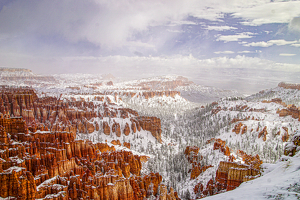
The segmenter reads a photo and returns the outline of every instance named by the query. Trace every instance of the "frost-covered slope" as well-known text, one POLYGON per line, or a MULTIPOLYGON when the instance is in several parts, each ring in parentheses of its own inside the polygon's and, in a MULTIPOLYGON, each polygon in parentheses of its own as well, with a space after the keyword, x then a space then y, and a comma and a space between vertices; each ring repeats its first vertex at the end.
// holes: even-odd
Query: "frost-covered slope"
POLYGON ((225 200, 242 199, 247 200, 270 199, 278 199, 295 200, 300 198, 300 182, 299 184, 300 176, 300 153, 292 157, 283 156, 280 161, 274 164, 263 164, 263 168, 264 172, 262 176, 256 179, 246 182, 242 183, 239 187, 234 190, 213 196, 205 198, 203 199, 208 200, 225 200))
POLYGON ((278 87, 274 88, 262 91, 256 94, 250 96, 245 99, 251 101, 270 100, 276 98, 280 98, 284 102, 287 104, 295 104, 298 108, 300 105, 300 90, 296 89, 286 89, 282 87, 278 87))

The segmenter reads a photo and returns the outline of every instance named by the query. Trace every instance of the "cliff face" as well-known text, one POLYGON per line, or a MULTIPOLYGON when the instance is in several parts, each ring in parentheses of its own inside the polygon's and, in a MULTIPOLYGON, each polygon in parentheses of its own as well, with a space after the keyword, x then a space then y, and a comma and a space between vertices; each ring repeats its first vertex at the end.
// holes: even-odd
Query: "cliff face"
POLYGON ((184 153, 187 158, 189 162, 190 163, 192 164, 192 168, 190 170, 191 174, 190 179, 194 179, 198 177, 201 173, 205 172, 208 168, 212 167, 214 166, 208 165, 201 165, 200 161, 204 158, 201 156, 198 157, 198 153, 200 148, 196 146, 190 147, 192 146, 187 146, 184 153))
MULTIPOLYGON (((130 151, 117 151, 105 143, 94 144, 87 140, 75 140, 77 132, 89 133, 102 128, 98 122, 92 120, 96 117, 100 118, 104 116, 112 117, 130 118, 131 124, 127 123, 123 128, 114 121, 103 123, 103 133, 108 134, 126 134, 143 129, 150 131, 160 142, 160 118, 141 117, 134 111, 129 109, 115 108, 109 104, 104 102, 101 110, 96 110, 94 104, 83 100, 77 101, 64 101, 54 98, 38 98, 31 88, 15 89, 11 90, 7 88, 2 90, 0 97, 0 181, 0 197, 4 198, 11 197, 18 199, 59 199, 63 200, 74 199, 119 199, 123 200, 138 199, 143 199, 153 195, 162 199, 178 199, 177 195, 172 188, 168 191, 165 186, 161 183, 162 179, 161 175, 152 173, 141 176, 142 163, 147 161, 148 157, 135 155, 130 151), (159 193, 157 188, 161 188, 161 192, 159 193), (111 126, 115 123, 114 128, 111 126)), ((124 143, 123 145, 130 149, 130 143, 124 143)), ((116 144, 121 145, 120 141, 116 140, 116 144)))
POLYGON ((135 118, 136 120, 139 124, 141 128, 145 130, 150 131, 153 136, 160 142, 162 142, 161 137, 161 122, 159 118, 155 117, 144 117, 143 116, 135 118))
POLYGON ((278 113, 280 117, 284 117, 289 115, 296 119, 298 119, 299 122, 300 120, 300 112, 299 108, 298 108, 294 105, 288 105, 287 108, 279 110, 276 112, 278 113))
POLYGON ((292 137, 290 142, 287 142, 287 143, 284 150, 284 155, 289 156, 294 156, 298 151, 299 153, 300 147, 299 149, 300 143, 300 133, 298 132, 292 137))
POLYGON ((88 199, 143 199, 152 195, 170 196, 170 193, 162 194, 157 193, 158 187, 162 187, 161 183, 162 177, 158 174, 152 174, 141 176, 142 161, 140 156, 134 155, 128 151, 116 151, 107 145, 102 143, 94 144, 89 141, 75 140, 75 134, 70 132, 62 132, 38 131, 34 133, 26 131, 26 122, 20 118, 16 119, 12 118, 0 118, 0 156, 1 160, 0 165, 0 178, 2 182, 0 192, 0 196, 4 198, 9 197, 15 197, 19 199, 33 199, 37 198, 58 199, 75 199, 79 198, 88 199), (17 124, 24 129, 23 133, 20 128, 13 128, 17 124), (5 127, 10 127, 8 135, 5 127))
POLYGON ((0 115, 20 117, 25 120, 29 131, 34 132, 38 130, 43 131, 61 132, 63 131, 75 133, 76 132, 88 134, 101 129, 105 135, 115 134, 119 137, 124 134, 126 136, 137 131, 141 131, 141 128, 151 132, 154 137, 161 143, 161 123, 159 118, 153 117, 147 117, 139 116, 137 112, 128 108, 116 107, 108 97, 95 97, 95 100, 100 102, 100 106, 93 103, 93 102, 82 99, 77 100, 72 98, 63 100, 50 97, 42 98, 38 98, 34 91, 30 88, 8 88, 2 87, 0 89, 1 93, 0 98, 0 115), (114 120, 114 119, 130 119, 130 123, 126 122, 124 126, 114 120))
POLYGON ((278 84, 278 87, 281 87, 287 89, 296 89, 300 90, 300 84, 290 84, 282 82, 278 84))
MULTIPOLYGON (((213 138, 209 140, 208 139, 207 144, 214 142, 213 145, 213 150, 217 150, 223 153, 227 157, 227 161, 221 161, 218 166, 216 173, 215 179, 210 179, 205 186, 201 182, 197 183, 194 187, 194 192, 198 198, 202 198, 211 195, 217 194, 225 190, 229 191, 234 189, 239 186, 242 182, 254 179, 260 174, 260 166, 262 163, 258 155, 253 156, 246 154, 243 150, 239 150, 235 153, 244 161, 244 164, 237 163, 235 162, 236 158, 232 155, 230 150, 225 141, 218 139, 213 138)), ((191 179, 197 178, 202 172, 209 168, 214 166, 195 166, 195 168, 193 163, 193 168, 191 171, 191 179)), ((197 148, 186 147, 186 152, 192 152, 192 150, 197 148)))

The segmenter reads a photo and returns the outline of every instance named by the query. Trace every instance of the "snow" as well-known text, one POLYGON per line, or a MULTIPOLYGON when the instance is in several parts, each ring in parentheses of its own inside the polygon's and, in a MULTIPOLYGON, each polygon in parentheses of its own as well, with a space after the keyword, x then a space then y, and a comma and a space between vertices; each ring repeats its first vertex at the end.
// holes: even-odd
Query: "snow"
POLYGON ((5 170, 4 169, 4 173, 12 173, 12 171, 19 172, 23 170, 27 170, 26 169, 21 167, 15 166, 9 168, 5 170))
POLYGON ((264 165, 264 169, 265 173, 260 177, 250 181, 242 183, 239 187, 234 190, 230 191, 220 194, 209 197, 203 198, 206 200, 227 200, 242 199, 247 200, 270 199, 287 199, 291 200, 295 199, 299 199, 300 195, 300 186, 299 182, 300 178, 300 153, 299 153, 293 157, 288 157, 286 161, 281 161, 275 164, 271 165, 264 165))
POLYGON ((37 191, 39 191, 39 188, 44 187, 50 184, 52 184, 52 182, 53 182, 60 176, 56 176, 52 178, 46 180, 38 186, 37 187, 37 191))
MULTIPOLYGON (((262 199, 266 198, 277 199, 296 199, 299 192, 299 186, 295 184, 300 180, 299 169, 300 163, 298 154, 292 158, 283 156, 283 146, 292 147, 292 143, 282 141, 282 136, 285 132, 283 126, 287 128, 290 138, 300 134, 300 126, 299 121, 290 116, 280 117, 275 111, 285 108, 281 105, 274 103, 262 103, 261 100, 270 100, 274 98, 281 98, 285 103, 300 106, 300 90, 285 89, 278 87, 253 95, 242 98, 236 98, 239 94, 235 91, 229 91, 211 87, 198 85, 191 83, 185 86, 180 86, 174 89, 181 92, 181 96, 176 94, 175 97, 157 96, 147 99, 140 95, 142 92, 157 91, 163 91, 165 82, 177 80, 179 76, 173 75, 129 81, 114 80, 114 86, 108 86, 104 76, 97 74, 66 74, 62 75, 54 75, 56 82, 52 83, 46 82, 39 82, 32 85, 37 92, 39 97, 48 96, 53 96, 66 101, 72 98, 93 102, 95 106, 94 111, 102 112, 104 103, 107 97, 115 104, 108 104, 108 109, 115 109, 123 107, 135 110, 142 116, 155 116, 161 118, 162 130, 162 144, 158 143, 149 131, 142 130, 135 133, 131 132, 128 136, 117 137, 115 133, 106 136, 101 128, 102 122, 108 122, 110 126, 115 122, 120 124, 121 133, 127 123, 131 126, 130 118, 123 119, 118 114, 116 118, 91 118, 89 122, 98 122, 100 130, 89 134, 77 133, 77 139, 88 139, 94 143, 107 141, 108 146, 115 146, 116 150, 130 150, 125 147, 111 144, 112 140, 131 143, 131 151, 137 155, 145 155, 149 157, 149 161, 144 164, 142 173, 159 172, 163 177, 164 182, 175 188, 180 197, 186 190, 190 191, 192 198, 194 198, 193 189, 195 185, 200 182, 205 186, 208 181, 215 176, 219 162, 228 159, 218 150, 213 150, 213 143, 206 144, 207 140, 213 137, 225 140, 233 155, 237 157, 236 151, 240 149, 251 155, 258 154, 264 162, 262 166, 262 177, 244 183, 235 190, 207 198, 211 199, 262 199), (205 158, 200 161, 213 166, 191 181, 188 171, 192 167, 182 153, 187 145, 200 147, 199 154, 205 158), (234 126, 240 122, 249 127, 244 135, 231 132, 234 126), (152 90, 143 90, 141 85, 157 81, 157 83, 152 90), (266 126, 267 129, 266 141, 258 137, 259 132, 266 126), (232 118, 246 119, 249 115, 250 119, 243 121, 231 123, 232 118), (222 109, 216 114, 212 114, 212 110, 218 107, 222 109), (104 102, 96 101, 94 97, 104 97, 104 102), (126 96, 126 92, 136 93, 134 97, 126 96), (206 103, 217 101, 219 105, 213 106, 206 103), (243 105, 247 105, 247 109, 239 110, 243 105), (97 86, 93 83, 103 83, 97 86), (281 135, 276 135, 279 130, 281 135), (78 90, 70 87, 78 87, 78 90), (118 94, 116 100, 114 94, 118 94)), ((16 80, 6 84, 21 86, 26 84, 16 80)), ((73 108, 79 111, 89 108, 73 108)), ((50 184, 52 179, 41 184, 50 184)), ((237 162, 244 163, 241 159, 237 158, 237 162)), ((39 133, 49 133, 40 131, 39 133)))

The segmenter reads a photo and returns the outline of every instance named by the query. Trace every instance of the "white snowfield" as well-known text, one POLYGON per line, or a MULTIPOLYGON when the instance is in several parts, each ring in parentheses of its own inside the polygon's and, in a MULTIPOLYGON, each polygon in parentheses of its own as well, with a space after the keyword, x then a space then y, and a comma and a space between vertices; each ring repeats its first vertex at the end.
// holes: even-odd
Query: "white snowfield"
POLYGON ((239 187, 234 190, 212 196, 204 198, 206 200, 249 200, 272 199, 280 199, 295 200, 300 199, 300 152, 293 157, 282 156, 280 161, 275 164, 263 164, 264 169, 265 173, 260 177, 250 181, 242 183, 239 187))

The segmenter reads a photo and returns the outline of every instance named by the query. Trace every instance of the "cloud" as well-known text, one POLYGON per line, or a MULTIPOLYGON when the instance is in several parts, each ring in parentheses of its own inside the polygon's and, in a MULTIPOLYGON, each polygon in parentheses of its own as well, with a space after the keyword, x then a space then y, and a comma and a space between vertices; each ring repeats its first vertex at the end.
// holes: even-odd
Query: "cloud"
MULTIPOLYGON (((0 11, 0 35, 11 38, 16 36, 41 37, 49 36, 54 37, 62 37, 70 42, 76 43, 82 41, 87 41, 97 45, 107 46, 112 47, 125 45, 124 43, 132 38, 136 32, 147 31, 150 26, 196 24, 192 21, 186 20, 188 16, 215 21, 222 20, 226 13, 232 13, 237 17, 241 17, 255 24, 282 22, 289 22, 294 18, 290 25, 297 28, 297 19, 293 17, 300 16, 300 2, 283 2, 271 3, 267 0, 245 1, 241 1, 231 0, 227 1, 219 0, 206 0, 202 1, 196 0, 183 1, 179 0, 167 0, 163 1, 159 0, 147 1, 131 0, 133 1, 103 0, 72 1, 66 0, 24 0, 11 2, 0 11), (270 17, 268 12, 273 13, 270 17)), ((234 27, 228 26, 210 26, 206 29, 221 31, 235 29, 234 27)))
POLYGON ((218 51, 213 53, 217 54, 233 54, 235 52, 231 51, 218 51))
POLYGON ((292 46, 299 41, 294 41, 278 40, 270 40, 266 42, 263 41, 259 42, 255 42, 243 44, 245 46, 249 46, 247 47, 251 46, 262 47, 267 47, 275 45, 279 46, 288 45, 292 45, 292 46))
POLYGON ((300 32, 300 17, 294 17, 289 24, 289 28, 291 31, 300 32))
POLYGON ((243 45, 246 46, 253 46, 264 47, 268 47, 274 45, 267 42, 261 41, 262 42, 257 42, 247 43, 243 45))
POLYGON ((208 26, 204 29, 210 30, 223 31, 227 30, 231 30, 238 29, 236 27, 228 26, 208 26))
POLYGON ((217 38, 217 41, 226 41, 224 42, 239 41, 241 39, 253 38, 252 37, 254 36, 250 36, 254 34, 253 33, 247 32, 243 33, 240 33, 236 35, 222 35, 217 38))
POLYGON ((252 7, 249 7, 245 9, 241 9, 241 10, 233 14, 233 16, 242 18, 246 20, 243 24, 246 25, 258 26, 263 24, 280 23, 290 23, 290 21, 294 18, 299 16, 300 12, 299 8, 300 6, 300 2, 298 1, 276 2, 265 1, 264 3, 259 4, 259 3, 252 7))
POLYGON ((239 51, 236 53, 243 54, 248 54, 255 53, 259 53, 262 51, 239 51))
POLYGON ((71 43, 76 43, 82 41, 87 41, 93 44, 111 47, 120 47, 130 40, 134 33, 147 30, 149 26, 159 25, 163 25, 170 21, 179 21, 185 17, 188 12, 190 7, 189 3, 186 4, 178 0, 162 2, 158 0, 152 1, 140 1, 136 0, 130 1, 120 1, 114 0, 110 1, 100 0, 75 1, 61 0, 26 0, 22 1, 14 1, 0 11, 0 34, 10 38, 22 36, 31 37, 43 37, 47 36, 56 37, 61 37, 71 43))
POLYGON ((297 54, 292 54, 282 53, 278 55, 283 56, 289 57, 294 56, 297 54))
POLYGON ((300 47, 300 43, 296 44, 291 44, 291 46, 298 47, 300 47))

